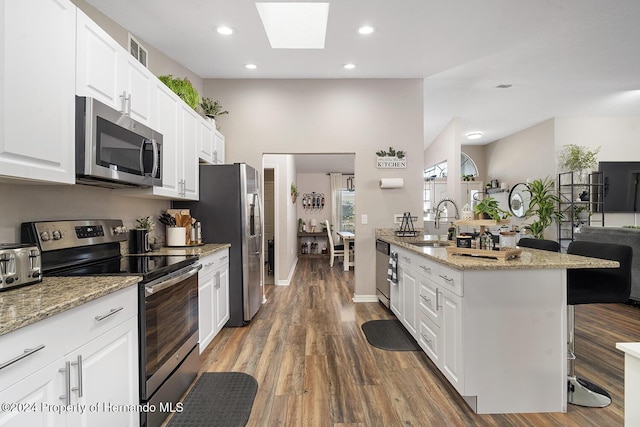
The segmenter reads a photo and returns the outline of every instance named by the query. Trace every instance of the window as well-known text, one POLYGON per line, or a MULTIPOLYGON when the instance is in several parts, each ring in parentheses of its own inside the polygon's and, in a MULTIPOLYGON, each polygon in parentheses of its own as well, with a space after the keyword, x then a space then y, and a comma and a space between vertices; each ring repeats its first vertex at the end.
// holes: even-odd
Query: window
POLYGON ((129 49, 132 56, 137 59, 140 63, 146 67, 148 67, 147 62, 147 50, 129 33, 129 44, 130 48, 129 49))
POLYGON ((340 231, 346 231, 355 232, 355 191, 350 191, 347 189, 341 189, 341 218, 340 231))
MULTIPOLYGON (((447 160, 429 167, 424 170, 423 205, 425 220, 433 205, 446 196, 447 168, 447 160)), ((466 153, 461 153, 461 171, 460 176, 478 176, 478 171, 475 163, 466 153)))

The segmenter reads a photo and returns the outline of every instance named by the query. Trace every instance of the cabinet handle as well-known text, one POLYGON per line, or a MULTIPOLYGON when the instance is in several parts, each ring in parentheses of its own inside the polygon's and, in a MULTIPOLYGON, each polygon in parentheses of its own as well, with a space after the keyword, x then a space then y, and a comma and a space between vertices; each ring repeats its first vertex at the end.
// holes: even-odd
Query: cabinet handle
POLYGON ((454 279, 452 278, 450 278, 445 275, 438 275, 446 281, 451 282, 453 282, 454 279))
POLYGON ((221 276, 220 271, 216 271, 215 278, 215 283, 214 287, 217 289, 219 289, 221 285, 221 281, 220 278, 221 276))
POLYGON ((430 306, 431 304, 431 299, 427 298, 423 295, 420 295, 423 300, 424 298, 425 302, 427 302, 430 306))
POLYGON ((29 348, 24 350, 23 354, 17 356, 7 361, 0 364, 0 370, 5 368, 6 367, 27 357, 32 355, 38 351, 45 348, 45 345, 41 344, 43 345, 39 345, 34 348, 29 348))
POLYGON ((65 401, 65 404, 69 405, 71 401, 70 402, 71 394, 70 373, 70 369, 71 362, 67 361, 64 368, 60 368, 58 372, 65 373, 65 394, 59 396, 59 399, 65 401))
POLYGON ((225 255, 221 257, 220 260, 226 260, 228 257, 228 255, 225 255))
POLYGON ((213 158, 214 164, 216 164, 218 163, 218 155, 217 150, 214 150, 214 160, 213 158))
POLYGON ((109 313, 102 315, 95 316, 95 320, 99 322, 109 317, 122 310, 123 310, 124 306, 123 308, 122 306, 117 308, 111 309, 109 313))
POLYGON ((402 259, 406 261, 407 263, 411 263, 411 258, 404 256, 402 256, 402 259))
POLYGON ((441 309, 439 308, 443 308, 442 307, 439 302, 439 289, 436 289, 436 310, 441 309))
POLYGON ((215 262, 210 262, 212 263, 208 263, 203 266, 206 268, 210 267, 215 264, 215 262))
POLYGON ((124 115, 129 116, 130 116, 131 110, 131 94, 127 95, 126 91, 123 91, 121 96, 120 94, 121 102, 121 111, 124 115))
POLYGON ((71 362, 71 365, 76 366, 77 366, 77 372, 78 370, 77 376, 78 380, 77 387, 74 387, 70 389, 73 391, 77 391, 78 393, 78 397, 83 397, 83 388, 82 383, 83 385, 82 374, 83 371, 82 366, 82 355, 78 355, 77 358, 77 362, 71 362))
POLYGON ((420 266, 425 272, 430 273, 431 273, 431 268, 429 267, 423 266, 425 265, 420 265, 420 266))
POLYGON ((428 338, 423 334, 421 334, 422 337, 424 341, 428 343, 429 346, 433 345, 432 344, 432 340, 428 338))

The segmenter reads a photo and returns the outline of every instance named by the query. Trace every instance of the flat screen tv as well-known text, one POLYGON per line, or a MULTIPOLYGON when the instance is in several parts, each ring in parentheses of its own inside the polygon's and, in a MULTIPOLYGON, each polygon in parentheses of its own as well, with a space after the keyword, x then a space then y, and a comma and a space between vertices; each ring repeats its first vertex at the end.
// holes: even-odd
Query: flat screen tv
POLYGON ((602 177, 604 184, 604 212, 640 212, 640 162, 599 162, 599 171, 603 173, 602 177))

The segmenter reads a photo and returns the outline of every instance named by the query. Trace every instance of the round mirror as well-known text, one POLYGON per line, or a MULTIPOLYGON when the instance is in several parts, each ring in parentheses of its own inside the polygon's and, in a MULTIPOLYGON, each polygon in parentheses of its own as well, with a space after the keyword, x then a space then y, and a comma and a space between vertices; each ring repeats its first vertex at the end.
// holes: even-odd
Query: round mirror
POLYGON ((528 186, 524 183, 517 183, 511 190, 509 196, 509 207, 511 212, 515 217, 519 218, 523 218, 528 210, 530 197, 530 193, 528 191, 528 186))

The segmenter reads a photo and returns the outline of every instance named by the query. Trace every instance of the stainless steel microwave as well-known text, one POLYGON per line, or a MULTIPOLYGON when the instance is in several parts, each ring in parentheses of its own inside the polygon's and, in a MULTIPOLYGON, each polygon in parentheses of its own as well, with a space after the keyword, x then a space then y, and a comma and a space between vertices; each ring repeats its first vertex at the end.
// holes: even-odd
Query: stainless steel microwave
POLYGON ((112 188, 119 188, 136 186, 143 187, 158 186, 162 185, 162 135, 143 124, 93 98, 76 96, 76 182, 112 188))

